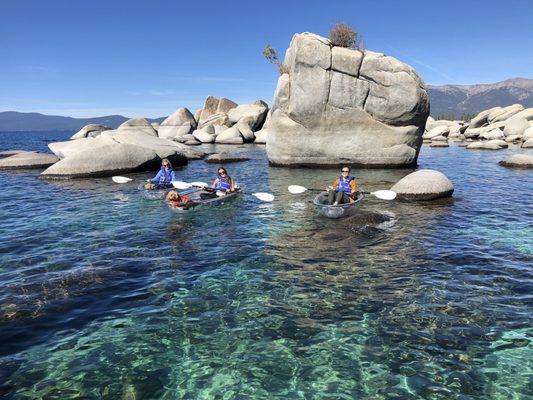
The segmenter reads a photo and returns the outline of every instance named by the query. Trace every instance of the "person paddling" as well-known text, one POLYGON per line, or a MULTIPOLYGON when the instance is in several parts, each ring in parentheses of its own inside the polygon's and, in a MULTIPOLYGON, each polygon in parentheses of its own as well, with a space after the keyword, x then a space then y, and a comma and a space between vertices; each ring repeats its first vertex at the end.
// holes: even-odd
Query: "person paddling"
MULTIPOLYGON (((227 171, 223 166, 218 169, 218 177, 213 181, 212 185, 213 191, 206 193, 201 193, 200 196, 203 199, 218 197, 221 192, 224 195, 235 191, 235 185, 233 179, 228 175, 227 171)), ((207 187, 202 189, 207 190, 207 187)))
POLYGON ((357 185, 356 181, 354 177, 349 175, 350 171, 350 167, 344 166, 341 170, 341 176, 334 181, 332 186, 331 186, 326 189, 328 192, 328 203, 335 205, 346 203, 353 202, 357 192, 357 185))
POLYGON ((176 180, 176 176, 171 164, 169 160, 165 158, 162 160, 162 164, 161 168, 155 177, 151 179, 148 179, 145 188, 149 190, 150 189, 163 189, 173 187, 171 182, 176 180))

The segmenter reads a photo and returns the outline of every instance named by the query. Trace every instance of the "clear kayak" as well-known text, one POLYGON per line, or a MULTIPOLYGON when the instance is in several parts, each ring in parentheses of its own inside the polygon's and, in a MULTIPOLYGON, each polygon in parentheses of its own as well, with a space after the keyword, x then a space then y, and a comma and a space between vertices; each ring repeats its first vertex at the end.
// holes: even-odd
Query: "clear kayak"
POLYGON ((166 194, 169 190, 173 189, 172 187, 166 188, 162 188, 146 189, 145 187, 145 183, 141 183, 138 187, 139 192, 140 190, 141 196, 145 199, 151 200, 155 200, 164 199, 166 195, 166 194))
POLYGON ((363 193, 358 193, 357 197, 354 202, 350 203, 334 205, 330 205, 328 202, 328 192, 323 192, 314 197, 313 203, 321 215, 326 216, 324 217, 335 219, 347 217, 351 216, 357 213, 360 203, 364 197, 363 193))
POLYGON ((225 194, 218 193, 222 195, 216 197, 204 199, 200 197, 202 193, 210 193, 197 188, 196 190, 187 192, 187 196, 192 199, 195 204, 192 205, 190 204, 184 207, 175 207, 170 204, 167 205, 171 211, 178 213, 193 211, 204 208, 211 207, 217 207, 229 202, 233 201, 239 197, 242 193, 242 188, 235 188, 237 189, 233 192, 225 194))

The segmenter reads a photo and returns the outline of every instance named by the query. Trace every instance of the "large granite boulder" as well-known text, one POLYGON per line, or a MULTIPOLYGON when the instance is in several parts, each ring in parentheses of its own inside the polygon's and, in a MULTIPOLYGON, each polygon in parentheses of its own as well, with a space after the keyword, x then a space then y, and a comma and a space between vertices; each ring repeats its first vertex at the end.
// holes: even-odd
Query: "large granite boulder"
POLYGON ((229 111, 228 116, 230 124, 237 124, 242 121, 246 119, 246 124, 254 131, 259 130, 265 120, 268 110, 268 105, 264 102, 259 100, 252 104, 241 104, 229 111))
POLYGON ((110 136, 104 135, 100 135, 93 138, 92 137, 80 138, 79 139, 61 142, 53 142, 48 144, 48 148, 60 159, 68 157, 87 150, 100 148, 112 144, 116 143, 110 136))
POLYGON ((115 143, 101 148, 89 150, 79 154, 75 157, 69 157, 59 161, 44 171, 39 177, 43 179, 63 179, 93 177, 101 177, 130 172, 154 169, 160 164, 161 159, 154 151, 147 148, 128 144, 115 143))
POLYGON ((280 77, 274 97, 272 112, 267 129, 267 151, 270 162, 275 165, 332 165, 349 163, 353 165, 382 167, 415 165, 422 140, 422 135, 429 111, 428 94, 422 81, 411 67, 391 57, 369 51, 351 50, 332 46, 328 39, 309 33, 294 35, 282 66, 288 72, 280 77))
POLYGON ((0 151, 0 158, 8 157, 13 155, 28 152, 24 150, 3 150, 5 151, 0 151))
POLYGON ((35 169, 46 168, 60 160, 55 155, 43 153, 26 151, 20 151, 17 153, 0 159, 0 170, 17 169, 35 169))
POLYGON ((451 181, 442 173, 435 170, 423 169, 412 173, 406 176, 396 183, 391 189, 397 193, 397 198, 400 200, 431 200, 443 197, 448 197, 452 195, 454 191, 454 187, 451 181))
POLYGON ((533 139, 533 126, 529 126, 523 133, 521 136, 522 136, 524 140, 526 140, 533 139))
POLYGON ((195 119, 191 112, 186 108, 179 108, 162 122, 157 129, 158 136, 161 138, 178 138, 185 135, 190 133, 196 128, 197 124, 195 119))
POLYGON ((207 125, 213 125, 215 124, 222 125, 226 123, 228 119, 227 113, 238 105, 230 100, 226 98, 222 98, 218 99, 212 96, 208 96, 206 99, 202 108, 199 112, 197 122, 198 120, 198 127, 203 127, 207 125))
POLYGON ((71 140, 90 137, 95 137, 101 134, 102 131, 110 130, 113 129, 106 126, 98 124, 88 124, 82 128, 75 134, 70 138, 71 140))
POLYGON ((500 139, 504 138, 503 132, 499 129, 493 129, 493 130, 486 132, 482 132, 479 136, 480 139, 487 140, 500 139))
POLYGON ((192 134, 194 138, 198 141, 202 143, 211 143, 215 141, 215 135, 207 132, 204 130, 195 130, 192 134))
POLYGON ((525 109, 521 104, 514 104, 507 107, 499 108, 489 113, 487 119, 489 123, 495 123, 493 122, 503 121, 507 119, 521 111, 525 109))
POLYGON ((158 135, 156 131, 150 123, 146 119, 142 118, 134 118, 126 121, 117 128, 117 130, 126 131, 130 132, 131 131, 141 131, 145 134, 158 137, 158 135))
POLYGON ((234 126, 225 130, 221 133, 216 136, 215 141, 216 143, 227 144, 242 144, 244 141, 242 136, 241 133, 237 127, 238 126, 234 126))
POLYGON ((533 139, 530 139, 526 140, 522 143, 521 148, 533 148, 533 139))
POLYGON ((432 139, 435 137, 442 136, 446 137, 448 136, 450 131, 450 127, 445 125, 439 125, 441 126, 436 126, 431 129, 422 135, 423 139, 432 139))
POLYGON ((135 145, 141 147, 147 148, 153 151, 161 158, 172 158, 177 159, 173 162, 178 162, 181 157, 185 158, 185 161, 180 163, 182 164, 187 163, 186 159, 198 159, 203 158, 205 154, 192 149, 186 145, 172 140, 155 137, 145 134, 140 131, 119 131, 112 137, 114 141, 119 143, 135 145))

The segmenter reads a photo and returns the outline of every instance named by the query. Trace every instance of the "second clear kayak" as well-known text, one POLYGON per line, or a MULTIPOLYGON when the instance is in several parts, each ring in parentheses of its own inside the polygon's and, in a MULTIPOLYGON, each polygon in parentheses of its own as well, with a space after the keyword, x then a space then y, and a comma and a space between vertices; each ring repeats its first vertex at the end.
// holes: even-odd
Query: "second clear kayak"
POLYGON ((202 199, 200 194, 206 193, 210 193, 199 189, 192 192, 188 192, 187 195, 192 201, 193 199, 194 204, 189 203, 185 206, 181 207, 177 206, 175 207, 167 203, 168 206, 171 211, 178 213, 186 212, 208 207, 216 207, 232 201, 239 197, 242 193, 242 188, 236 188, 234 192, 224 194, 220 192, 216 192, 219 194, 215 197, 202 199))
POLYGON ((322 215, 328 218, 336 219, 351 216, 358 212, 359 207, 360 203, 364 197, 363 193, 358 193, 356 198, 354 202, 350 203, 341 204, 335 205, 330 205, 328 202, 328 196, 327 192, 323 192, 314 197, 313 203, 321 215, 322 215))

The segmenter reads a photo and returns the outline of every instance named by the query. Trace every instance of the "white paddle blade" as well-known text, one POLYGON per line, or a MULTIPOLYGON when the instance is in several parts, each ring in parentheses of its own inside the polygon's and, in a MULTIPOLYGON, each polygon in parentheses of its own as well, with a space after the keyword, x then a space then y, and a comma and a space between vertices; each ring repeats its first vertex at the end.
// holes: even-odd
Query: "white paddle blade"
POLYGON ((112 179, 115 183, 120 183, 118 184, 126 183, 132 181, 132 179, 130 178, 125 177, 121 176, 113 176, 112 179))
POLYGON ((197 187, 207 187, 210 185, 208 184, 207 183, 198 181, 199 182, 191 182, 190 185, 195 187, 199 186, 197 187))
POLYGON ((173 181, 171 182, 174 188, 175 187, 177 189, 187 189, 191 187, 192 185, 186 182, 178 181, 173 181))
POLYGON ((261 192, 255 192, 257 193, 252 193, 252 195, 262 201, 268 202, 272 202, 275 198, 275 196, 269 193, 261 192))
POLYGON ((375 192, 371 192, 371 194, 380 199, 387 200, 392 200, 396 198, 397 194, 396 192, 389 190, 379 190, 375 192))
POLYGON ((288 186, 288 191, 292 194, 299 194, 303 193, 308 190, 308 189, 302 186, 296 185, 292 185, 288 186))

